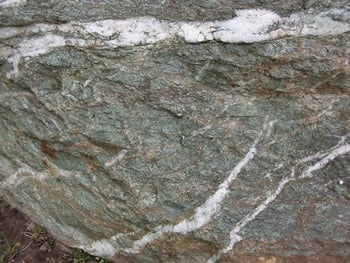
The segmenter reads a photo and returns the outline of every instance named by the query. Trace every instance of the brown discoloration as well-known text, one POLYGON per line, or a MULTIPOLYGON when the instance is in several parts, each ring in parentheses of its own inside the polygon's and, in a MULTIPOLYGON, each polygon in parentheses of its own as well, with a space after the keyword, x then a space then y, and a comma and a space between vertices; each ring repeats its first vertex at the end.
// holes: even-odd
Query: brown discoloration
POLYGON ((85 163, 88 170, 93 173, 97 171, 101 168, 99 164, 92 157, 87 155, 82 154, 82 157, 85 163))
POLYGON ((120 152, 123 148, 116 145, 110 144, 105 142, 101 142, 93 139, 89 139, 92 144, 101 148, 107 151, 108 152, 116 154, 120 152))
POLYGON ((42 163, 45 168, 48 169, 50 167, 47 160, 46 159, 42 159, 42 163))
POLYGON ((57 157, 55 150, 54 150, 48 146, 46 141, 41 141, 40 148, 42 152, 52 159, 56 159, 57 157))
POLYGON ((149 245, 149 248, 155 247, 162 248, 157 251, 161 251, 167 254, 170 258, 177 259, 176 263, 177 262, 204 262, 217 252, 218 248, 209 242, 204 240, 193 237, 180 235, 176 234, 168 234, 172 237, 169 242, 168 238, 164 239, 156 240, 149 245), (188 259, 185 261, 180 259, 188 259))
MULTIPOLYGON (((64 207, 69 211, 77 211, 71 216, 78 215, 80 216, 74 219, 77 221, 81 220, 79 218, 83 217, 84 223, 91 225, 99 226, 103 226, 107 228, 113 229, 117 233, 127 233, 132 231, 132 229, 117 221, 112 221, 107 219, 101 218, 96 218, 96 213, 101 213, 102 211, 106 211, 106 207, 102 206, 99 210, 93 211, 88 210, 84 208, 79 204, 78 200, 74 200, 70 198, 63 192, 59 189, 55 189, 50 185, 44 182, 35 180, 36 185, 40 187, 43 191, 42 197, 48 200, 53 200, 61 202, 62 207, 64 207)), ((65 244, 69 244, 67 239, 65 244)))
POLYGON ((43 166, 47 169, 52 176, 56 177, 60 176, 59 175, 56 169, 50 165, 49 161, 47 159, 43 159, 42 162, 43 166))

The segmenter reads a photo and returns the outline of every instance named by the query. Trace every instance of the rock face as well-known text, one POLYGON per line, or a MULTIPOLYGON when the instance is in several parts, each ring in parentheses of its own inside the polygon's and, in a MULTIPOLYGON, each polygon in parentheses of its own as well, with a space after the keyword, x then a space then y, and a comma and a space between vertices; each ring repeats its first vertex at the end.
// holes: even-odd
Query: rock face
POLYGON ((7 0, 0 3, 0 186, 0 195, 50 231, 55 237, 66 244, 118 262, 311 262, 344 262, 350 259, 350 44, 349 1, 257 1, 106 1, 39 1, 7 0))

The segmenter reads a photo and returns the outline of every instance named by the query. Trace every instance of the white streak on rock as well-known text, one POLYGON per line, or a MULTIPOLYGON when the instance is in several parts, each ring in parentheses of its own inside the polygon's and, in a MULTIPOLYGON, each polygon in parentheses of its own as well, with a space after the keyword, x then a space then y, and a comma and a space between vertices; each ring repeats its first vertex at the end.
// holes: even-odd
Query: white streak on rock
MULTIPOLYGON (((46 227, 53 225, 60 230, 59 232, 63 233, 62 239, 68 239, 69 236, 71 246, 78 247, 89 253, 103 257, 107 258, 115 254, 118 250, 118 245, 112 240, 107 239, 95 240, 91 239, 83 233, 79 231, 75 228, 67 225, 63 225, 45 211, 41 206, 34 202, 29 204, 38 214, 45 215, 49 223, 46 227)), ((20 184, 25 181, 30 180, 44 181, 53 177, 49 173, 36 171, 23 163, 23 167, 19 169, 2 182, 0 182, 0 188, 14 187, 20 184)), ((55 167, 59 176, 63 176, 70 177, 80 175, 79 173, 65 170, 59 168, 50 163, 51 166, 55 167)))
POLYGON ((272 173, 270 172, 265 175, 264 178, 268 178, 272 183, 272 180, 271 175, 280 169, 284 167, 284 163, 283 162, 279 164, 278 164, 275 169, 273 169, 272 173))
POLYGON ((11 78, 12 76, 17 77, 18 77, 19 73, 18 64, 19 64, 20 56, 17 54, 15 54, 11 57, 10 57, 8 61, 13 64, 13 70, 7 73, 6 76, 7 78, 11 78))
POLYGON ((266 10, 252 9, 254 10, 240 10, 236 11, 237 17, 232 19, 216 23, 218 28, 216 32, 214 32, 214 38, 219 41, 231 43, 240 42, 251 43, 266 40, 271 38, 268 31, 270 27, 277 23, 281 21, 281 17, 272 11, 266 10))
POLYGON ((241 230, 244 227, 250 222, 256 218, 256 216, 266 209, 270 203, 276 199, 276 198, 281 192, 284 187, 288 182, 292 180, 292 175, 291 177, 281 180, 277 188, 274 193, 267 197, 264 202, 259 205, 254 211, 253 213, 248 215, 236 225, 236 226, 230 233, 230 237, 234 232, 234 234, 238 234, 241 230))
POLYGON ((216 26, 215 23, 211 22, 191 22, 189 23, 184 23, 181 25, 179 27, 178 35, 184 38, 186 42, 191 43, 195 43, 213 40, 214 38, 213 32, 217 31, 216 30, 216 26))
POLYGON ((340 21, 336 21, 329 17, 327 13, 317 14, 317 15, 301 13, 296 14, 291 16, 289 20, 296 24, 298 23, 302 24, 301 30, 298 33, 301 35, 332 35, 336 34, 341 31, 345 32, 349 30, 349 25, 340 21))
POLYGON ((197 130, 192 132, 191 135, 192 136, 196 136, 200 134, 203 134, 208 130, 212 128, 212 124, 209 124, 197 130))
POLYGON ((49 33, 43 37, 25 40, 21 42, 17 51, 19 53, 16 53, 8 59, 13 65, 13 70, 7 73, 7 78, 17 77, 19 73, 18 64, 21 57, 28 58, 35 57, 42 54, 45 54, 54 48, 64 46, 65 44, 65 40, 63 37, 59 36, 49 33))
POLYGON ((104 165, 108 167, 120 162, 125 156, 127 154, 127 150, 125 149, 124 149, 120 151, 116 156, 109 159, 104 165))
POLYGON ((346 137, 347 136, 344 136, 340 137, 340 140, 337 145, 329 149, 325 152, 326 151, 320 151, 314 154, 303 158, 297 162, 296 166, 297 166, 304 163, 317 159, 322 158, 328 154, 331 151, 338 148, 345 143, 346 137))
POLYGON ((330 162, 332 161, 339 156, 350 152, 350 144, 346 144, 346 145, 340 147, 333 150, 329 153, 322 159, 313 165, 311 166, 300 175, 300 178, 304 178, 308 177, 310 178, 313 176, 312 173, 324 167, 330 162))
POLYGON ((35 171, 28 167, 29 166, 25 166, 21 168, 20 168, 8 177, 7 179, 0 183, 1 188, 6 186, 6 185, 10 186, 14 185, 18 185, 21 182, 26 178, 31 177, 35 175, 35 171))
POLYGON ((83 87, 86 88, 93 79, 88 79, 83 83, 83 87))
POLYGON ((9 27, 3 27, 1 28, 0 29, 0 39, 7 39, 13 37, 22 33, 25 31, 23 28, 9 27))
POLYGON ((242 240, 242 237, 239 236, 240 231, 250 222, 254 220, 260 213, 267 209, 269 204, 277 198, 277 197, 282 191, 288 182, 298 179, 294 175, 296 166, 297 166, 301 163, 319 158, 323 158, 321 160, 305 169, 298 178, 303 179, 301 178, 312 177, 312 173, 325 167, 328 163, 332 161, 339 156, 345 154, 350 153, 350 145, 348 144, 342 146, 338 146, 344 141, 344 136, 340 141, 337 146, 330 148, 325 154, 317 153, 304 158, 299 161, 295 166, 291 168, 291 173, 288 177, 283 179, 279 182, 278 186, 275 191, 271 194, 258 206, 253 210, 253 212, 245 216, 242 220, 238 222, 230 232, 230 241, 227 247, 221 250, 207 261, 207 263, 211 263, 215 262, 224 254, 233 249, 234 245, 242 240))
POLYGON ((212 263, 219 259, 221 255, 226 253, 232 249, 236 243, 241 241, 243 239, 238 234, 247 224, 255 219, 257 215, 258 215, 267 208, 270 203, 275 200, 289 181, 293 180, 293 177, 289 177, 282 180, 280 182, 276 190, 263 201, 259 206, 255 208, 253 212, 245 216, 241 221, 236 224, 234 228, 230 231, 229 236, 230 234, 230 241, 229 245, 225 248, 221 250, 215 255, 208 260, 207 263, 212 263))
POLYGON ((177 233, 184 234, 198 229, 209 223, 220 210, 222 201, 226 196, 232 183, 241 171, 257 153, 256 146, 262 139, 265 132, 272 128, 272 127, 276 121, 265 122, 265 123, 263 128, 258 135, 247 153, 232 170, 228 177, 220 184, 216 192, 206 200, 206 202, 195 210, 195 214, 189 219, 185 219, 175 225, 160 226, 153 232, 147 234, 140 239, 134 242, 132 247, 125 250, 128 253, 133 253, 131 254, 139 253, 144 246, 161 237, 166 233, 177 233))
POLYGON ((25 0, 4 0, 0 2, 0 7, 5 8, 18 6, 22 5, 25 5, 27 1, 25 0))
POLYGON ((165 234, 168 233, 173 232, 173 226, 171 225, 167 225, 165 226, 160 226, 156 228, 154 232, 151 232, 145 235, 140 239, 135 241, 134 242, 131 248, 127 248, 123 250, 127 253, 134 254, 135 254, 139 253, 141 249, 147 245, 148 244, 161 237, 165 234))
POLYGON ((65 46, 65 41, 64 37, 49 33, 42 37, 38 38, 33 38, 27 39, 21 42, 20 47, 20 54, 24 57, 35 57, 42 54, 46 54, 47 52, 53 48, 65 46))
POLYGON ((86 244, 79 247, 79 248, 91 254, 96 255, 103 257, 108 258, 115 254, 117 250, 113 245, 110 240, 104 239, 99 240, 95 241, 92 241, 88 242, 85 238, 84 243, 86 244))
MULTIPOLYGON (((283 18, 271 11, 255 9, 249 10, 236 10, 236 17, 228 20, 207 22, 172 22, 164 21, 151 17, 141 17, 122 20, 114 20, 110 19, 91 22, 73 22, 55 25, 40 23, 22 27, 6 27, 0 29, 0 39, 6 39, 16 36, 27 36, 14 49, 4 46, 0 47, 0 56, 8 59, 14 66, 13 72, 8 74, 8 78, 18 76, 18 61, 20 57, 29 58, 50 52, 53 48, 68 46, 73 46, 89 48, 113 48, 123 46, 150 45, 163 40, 170 39, 180 36, 188 43, 199 43, 213 40, 228 43, 250 43, 268 40, 286 36, 339 34, 350 31, 349 23, 342 21, 336 21, 331 18, 331 12, 319 14, 311 14, 299 13, 283 18), (33 36, 39 33, 44 36, 33 36), (16 55, 18 59, 13 59, 16 55)), ((337 9, 337 13, 345 14, 347 10, 337 9)), ((4 1, 1 5, 9 5, 12 1, 4 1)), ((13 1, 22 3, 25 1, 13 1)))
POLYGON ((262 140, 263 134, 273 126, 276 121, 271 121, 266 124, 265 122, 264 129, 260 132, 250 148, 248 152, 233 169, 225 181, 220 184, 217 191, 211 196, 206 200, 205 204, 197 208, 195 213, 191 220, 186 219, 182 221, 178 224, 173 227, 173 232, 185 234, 201 227, 208 223, 212 218, 220 210, 221 204, 223 200, 226 196, 229 190, 228 189, 241 171, 255 155, 257 152, 256 148, 257 144, 262 140))
POLYGON ((50 179, 57 176, 62 177, 66 177, 70 178, 75 176, 77 177, 81 176, 81 173, 77 171, 70 171, 62 169, 57 166, 52 162, 46 159, 45 160, 49 168, 44 171, 38 171, 33 169, 29 166, 23 163, 19 163, 22 167, 17 169, 14 173, 7 177, 4 181, 0 182, 0 188, 8 186, 12 187, 16 186, 20 184, 24 181, 32 179, 32 180, 43 181, 50 179))
POLYGON ((161 21, 155 18, 151 17, 141 17, 137 18, 132 18, 124 20, 104 20, 95 22, 81 23, 78 24, 82 27, 84 33, 95 34, 101 37, 110 37, 115 36, 117 40, 117 45, 124 46, 129 46, 151 44, 164 39, 169 38, 172 33, 171 28, 169 23, 161 21))

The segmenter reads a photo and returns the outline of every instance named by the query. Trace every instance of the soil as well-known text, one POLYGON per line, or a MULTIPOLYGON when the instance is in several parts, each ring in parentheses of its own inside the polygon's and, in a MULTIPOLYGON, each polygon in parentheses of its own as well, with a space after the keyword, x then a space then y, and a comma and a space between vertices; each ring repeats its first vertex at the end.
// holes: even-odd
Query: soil
POLYGON ((43 263, 91 263, 95 262, 100 263, 106 263, 109 261, 89 255, 80 250, 70 248, 65 246, 52 238, 45 229, 37 225, 16 209, 12 207, 7 203, 1 200, 0 201, 0 263, 34 263, 38 262, 43 263))

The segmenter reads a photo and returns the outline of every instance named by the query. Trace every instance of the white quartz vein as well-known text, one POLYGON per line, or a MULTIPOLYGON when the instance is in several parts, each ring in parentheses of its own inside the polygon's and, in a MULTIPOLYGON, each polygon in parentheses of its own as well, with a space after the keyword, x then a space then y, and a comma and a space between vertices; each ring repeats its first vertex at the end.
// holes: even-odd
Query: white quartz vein
MULTIPOLYGON (((141 17, 122 20, 114 20, 110 19, 92 22, 71 22, 64 24, 47 24, 39 23, 22 27, 6 27, 0 28, 0 39, 8 39, 20 35, 25 37, 15 47, 5 46, 0 47, 0 57, 6 58, 13 66, 13 70, 7 74, 8 79, 19 75, 18 64, 21 58, 27 59, 47 53, 58 47, 72 46, 90 48, 113 48, 123 46, 150 45, 163 40, 179 37, 183 38, 186 43, 198 43, 208 41, 218 41, 228 43, 253 43, 288 36, 311 35, 335 35, 350 31, 350 25, 345 22, 333 20, 331 16, 332 10, 318 14, 297 13, 287 17, 281 17, 277 14, 269 10, 252 9, 236 10, 236 17, 227 20, 206 22, 171 22, 150 17, 141 17)), ((21 1, 4 1, 3 5, 12 2, 23 2, 21 1)), ((337 9, 338 13, 343 13, 347 10, 337 9)))
POLYGON ((266 209, 270 203, 276 199, 276 198, 281 192, 287 183, 294 179, 293 177, 289 177, 291 178, 286 178, 280 181, 280 182, 276 190, 270 195, 257 207, 253 210, 253 212, 245 216, 242 220, 237 223, 233 229, 229 232, 230 240, 228 246, 221 250, 215 255, 208 260, 207 263, 212 263, 217 261, 221 256, 222 255, 233 249, 234 245, 239 242, 243 239, 239 234, 239 233, 247 224, 255 219, 257 215, 258 215, 266 209))
POLYGON ((0 2, 0 7, 5 8, 18 6, 26 4, 27 1, 25 0, 4 0, 0 2))
POLYGON ((345 144, 347 145, 341 146, 333 150, 323 158, 319 161, 313 165, 308 167, 300 176, 300 178, 309 178, 313 177, 312 171, 313 172, 314 172, 321 169, 327 165, 328 163, 332 161, 340 155, 343 155, 350 152, 350 144, 345 144))
MULTIPOLYGON (((220 210, 222 201, 226 196, 232 183, 241 171, 257 153, 256 145, 267 135, 270 135, 273 127, 276 121, 268 121, 266 116, 266 120, 261 131, 260 131, 246 154, 232 170, 228 176, 219 186, 216 192, 208 198, 204 204, 196 209, 194 215, 189 219, 185 219, 174 225, 159 226, 154 231, 147 234, 140 239, 133 242, 132 246, 129 248, 124 248, 123 251, 132 254, 139 253, 143 247, 167 233, 176 233, 185 234, 200 228, 209 223, 220 210)), ((103 255, 116 253, 117 249, 116 240, 121 237, 120 233, 109 239, 103 239, 89 242, 87 243, 79 247, 93 254, 103 255)), ((42 172, 37 172, 27 166, 23 165, 26 168, 20 168, 0 185, 3 187, 7 185, 17 185, 30 178, 38 180, 45 180, 51 177, 50 173, 42 172)), ((106 162, 105 166, 110 166, 118 162, 123 159, 127 152, 126 150, 122 150, 118 155, 106 162)), ((67 172, 50 163, 50 165, 54 171, 57 171, 57 175, 66 176, 67 172)), ((69 176, 73 176, 74 172, 69 172, 69 176)))
POLYGON ((343 136, 339 143, 334 147, 330 148, 327 152, 323 154, 317 153, 306 157, 301 159, 295 166, 291 168, 291 173, 288 177, 281 180, 278 185, 275 191, 271 194, 259 205, 250 213, 237 223, 229 233, 230 239, 228 246, 222 249, 208 260, 207 263, 211 263, 215 262, 224 254, 233 249, 234 245, 239 242, 243 239, 239 234, 242 229, 249 223, 255 219, 260 213, 267 209, 269 204, 277 198, 284 188, 289 182, 297 179, 295 176, 295 171, 296 167, 302 163, 308 162, 312 161, 316 159, 322 158, 322 159, 306 168, 301 174, 298 178, 301 179, 306 178, 310 178, 314 175, 311 173, 323 168, 329 163, 339 156, 350 153, 350 144, 340 145, 344 143, 344 138, 343 136))
MULTIPOLYGON (((87 246, 80 247, 91 253, 100 249, 101 244, 113 245, 115 248, 115 253, 120 250, 132 254, 137 254, 148 244, 168 233, 174 233, 185 234, 189 232, 197 230, 210 222, 220 210, 222 202, 229 190, 229 187, 241 171, 256 154, 256 147, 263 137, 267 137, 271 135, 273 127, 276 121, 265 122, 263 130, 257 136, 246 155, 238 163, 232 170, 228 177, 219 186, 216 192, 208 198, 204 204, 196 209, 194 215, 189 219, 185 219, 174 225, 159 226, 138 240, 134 241, 130 247, 126 248, 120 248, 116 242, 131 233, 119 234, 108 239, 98 240, 87 246)), ((312 173, 322 168, 339 156, 350 152, 350 144, 345 144, 345 138, 343 135, 337 145, 327 150, 319 152, 301 159, 291 169, 290 175, 280 181, 275 191, 268 196, 263 202, 236 224, 230 232, 230 241, 227 247, 223 248, 216 254, 207 261, 214 262, 219 259, 222 255, 233 249, 234 245, 243 239, 239 234, 241 230, 257 217, 257 216, 268 208, 270 203, 274 201, 279 195, 287 184, 292 181, 312 176, 312 173), (304 169, 299 177, 295 177, 295 170, 302 164, 314 161, 315 160, 320 160, 304 169)), ((273 172, 283 168, 283 164, 279 164, 273 172)))
MULTIPOLYGON (((168 233, 174 233, 185 234, 189 232, 194 231, 204 226, 214 219, 220 210, 223 201, 227 194, 232 183, 237 177, 244 167, 253 159, 257 152, 256 148, 263 138, 267 138, 272 134, 272 130, 276 121, 266 121, 262 129, 257 136, 244 157, 237 163, 228 176, 218 187, 215 193, 208 198, 204 204, 196 209, 194 214, 190 219, 185 219, 174 225, 159 226, 152 231, 141 238, 132 242, 128 248, 118 246, 118 241, 133 233, 119 233, 112 237, 99 240, 92 240, 86 237, 81 233, 76 231, 76 236, 82 236, 75 241, 81 244, 77 246, 86 251, 97 255, 109 257, 120 251, 132 254, 138 253, 148 244, 168 233)), ((290 170, 290 175, 280 180, 275 190, 262 202, 235 225, 229 233, 230 240, 228 245, 210 258, 207 262, 214 262, 219 259, 222 255, 232 250, 236 243, 244 239, 239 235, 242 230, 261 213, 267 209, 270 203, 274 201, 281 193, 286 185, 292 181, 305 179, 313 177, 315 172, 323 168, 339 156, 350 153, 350 144, 345 144, 346 136, 341 136, 339 142, 335 146, 300 159, 296 163, 290 170), (304 169, 299 176, 295 176, 295 171, 300 167, 308 163, 312 163, 304 169)), ((28 179, 42 180, 46 180, 53 175, 46 172, 38 172, 23 163, 21 167, 9 177, 2 182, 0 186, 5 188, 11 186, 17 185, 28 179)), ((71 171, 65 171, 50 163, 50 166, 56 171, 58 176, 79 176, 79 174, 71 171)), ((110 160, 108 164, 112 165, 122 160, 127 152, 124 150, 110 160)), ((283 168, 283 164, 279 164, 273 172, 273 173, 283 168)))
POLYGON ((49 168, 47 171, 39 171, 35 170, 26 164, 19 162, 18 164, 22 167, 19 168, 12 174, 4 180, 5 181, 0 182, 0 188, 13 187, 19 185, 24 181, 32 179, 39 181, 44 181, 53 177, 59 176, 62 177, 68 177, 70 178, 76 176, 78 177, 82 175, 77 171, 70 171, 62 169, 57 166, 50 161, 46 159, 45 160, 49 168))
POLYGON ((220 210, 222 202, 226 196, 232 183, 244 167, 248 164, 251 159, 253 159, 257 152, 256 146, 262 139, 265 133, 270 134, 273 127, 276 122, 275 120, 273 121, 265 122, 263 129, 260 132, 251 146, 244 158, 240 160, 232 170, 229 175, 218 187, 217 191, 206 200, 206 202, 195 210, 195 214, 189 219, 185 219, 174 225, 170 225, 160 226, 153 231, 147 234, 140 239, 135 241, 134 242, 131 248, 124 249, 125 252, 134 254, 139 252, 143 247, 167 233, 177 233, 184 234, 198 229, 209 223, 220 210))

